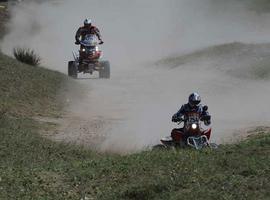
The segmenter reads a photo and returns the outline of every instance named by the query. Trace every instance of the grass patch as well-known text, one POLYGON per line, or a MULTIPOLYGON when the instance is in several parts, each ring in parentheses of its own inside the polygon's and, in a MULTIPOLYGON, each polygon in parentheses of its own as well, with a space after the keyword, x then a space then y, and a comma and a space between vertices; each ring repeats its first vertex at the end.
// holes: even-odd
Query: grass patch
POLYGON ((21 62, 29 65, 36 66, 40 65, 41 60, 40 56, 37 55, 34 51, 34 50, 27 48, 22 48, 18 47, 13 49, 13 54, 16 59, 21 62))
POLYGON ((137 199, 242 199, 267 199, 270 194, 270 170, 269 166, 270 160, 270 135, 261 131, 258 135, 238 144, 223 146, 216 151, 206 150, 202 152, 187 149, 176 151, 148 151, 126 156, 112 155, 102 155, 73 145, 54 142, 42 137, 38 132, 48 127, 33 120, 32 116, 40 115, 45 116, 59 116, 61 102, 57 96, 58 90, 66 79, 62 74, 41 68, 25 65, 0 54, 0 98, 2 113, 0 120, 0 199, 44 199, 48 200, 67 199, 116 199, 120 200, 137 199))
POLYGON ((67 78, 60 73, 51 71, 40 67, 39 68, 28 65, 23 64, 0 53, 0 113, 5 112, 10 115, 23 117, 33 115, 45 116, 58 115, 61 106, 61 102, 57 100, 59 97, 58 93, 63 84, 67 78))
POLYGON ((200 152, 191 150, 171 151, 154 151, 125 156, 111 155, 102 155, 67 144, 56 143, 40 137, 37 133, 40 128, 30 119, 20 119, 2 118, 0 132, 1 139, 0 144, 1 148, 0 173, 0 199, 82 199, 86 197, 90 199, 175 199, 183 198, 188 199, 267 199, 270 194, 270 171, 269 167, 270 139, 269 134, 262 134, 236 145, 224 146, 216 151, 204 151, 200 152))
POLYGON ((269 79, 270 77, 270 68, 269 64, 270 59, 268 58, 269 59, 265 59, 267 60, 263 62, 258 65, 253 67, 251 71, 251 74, 254 74, 255 78, 260 79, 264 79, 262 80, 269 79))

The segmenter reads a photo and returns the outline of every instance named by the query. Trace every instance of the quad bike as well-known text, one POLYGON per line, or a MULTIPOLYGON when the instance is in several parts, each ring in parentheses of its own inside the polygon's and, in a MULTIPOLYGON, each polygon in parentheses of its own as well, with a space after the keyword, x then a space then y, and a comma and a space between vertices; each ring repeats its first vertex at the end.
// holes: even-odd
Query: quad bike
POLYGON ((194 112, 190 112, 192 113, 188 113, 187 117, 184 119, 182 119, 177 123, 180 124, 184 121, 184 127, 179 129, 173 129, 170 136, 165 137, 160 140, 161 144, 154 146, 154 148, 167 148, 190 147, 198 150, 206 147, 216 149, 218 146, 214 143, 210 143, 211 129, 212 128, 209 128, 205 130, 202 129, 201 122, 202 121, 210 120, 210 116, 204 116, 200 118, 199 114, 194 112))
POLYGON ((102 55, 102 51, 99 50, 98 45, 99 44, 97 38, 94 34, 89 34, 87 35, 86 35, 83 41, 80 41, 80 48, 79 53, 77 53, 73 52, 74 61, 69 61, 68 64, 68 75, 74 78, 77 78, 79 73, 83 72, 84 74, 87 73, 93 74, 94 70, 99 72, 99 78, 110 78, 110 65, 109 61, 104 61, 100 60, 100 59, 102 55))

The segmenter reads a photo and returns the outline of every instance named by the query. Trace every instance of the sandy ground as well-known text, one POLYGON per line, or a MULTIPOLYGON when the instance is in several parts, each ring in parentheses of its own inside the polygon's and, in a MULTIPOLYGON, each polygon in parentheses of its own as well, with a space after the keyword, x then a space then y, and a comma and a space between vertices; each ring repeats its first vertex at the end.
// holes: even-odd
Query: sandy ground
POLYGON ((42 56, 44 65, 51 69, 66 73, 68 60, 72 59, 71 50, 78 50, 73 41, 75 32, 85 17, 85 13, 90 13, 95 25, 100 28, 105 42, 102 48, 106 59, 110 60, 112 68, 112 75, 110 80, 100 80, 95 78, 75 80, 79 88, 71 88, 66 97, 68 104, 58 132, 51 135, 54 140, 71 142, 92 147, 100 151, 127 152, 139 151, 159 142, 160 138, 169 134, 171 129, 177 126, 171 122, 171 117, 187 99, 189 94, 196 91, 201 94, 203 104, 207 104, 213 119, 212 126, 213 130, 212 141, 219 143, 224 143, 235 138, 235 133, 257 126, 267 126, 270 122, 269 96, 270 92, 270 70, 269 23, 270 14, 264 12, 258 13, 251 9, 248 4, 241 1, 221 1, 214 3, 208 0, 173 0, 169 2, 163 0, 135 1, 118 0, 114 2, 95 0, 90 3, 86 0, 75 1, 68 0, 64 1, 44 1, 40 3, 32 1, 24 1, 16 6, 11 11, 11 19, 8 27, 10 31, 1 42, 1 50, 8 55, 12 55, 12 49, 16 46, 26 46, 32 48, 42 56), (208 50, 204 47, 219 45, 208 50), (187 56, 182 56, 188 52, 192 53, 187 56), (243 43, 232 43, 237 40, 243 43), (155 63, 161 60, 159 66, 155 63), (172 54, 177 57, 171 59, 172 54), (251 43, 260 45, 248 45, 251 43))
POLYGON ((249 55, 244 57, 232 68, 218 57, 219 67, 215 62, 216 57, 209 60, 208 54, 207 59, 203 56, 197 61, 188 62, 177 67, 170 68, 170 63, 161 65, 152 64, 130 67, 126 70, 117 71, 112 68, 112 78, 108 80, 100 79, 86 75, 75 81, 77 88, 71 89, 66 98, 68 102, 67 113, 59 123, 59 130, 50 136, 53 140, 79 144, 96 150, 122 153, 138 151, 158 143, 160 138, 169 134, 171 129, 177 126, 170 121, 172 115, 180 108, 181 104, 186 102, 190 91, 200 91, 203 104, 208 104, 209 110, 213 117, 213 130, 212 141, 219 143, 231 143, 242 139, 251 134, 254 127, 260 127, 266 130, 269 122, 269 108, 260 107, 268 100, 269 81, 252 79, 248 76, 243 78, 230 73, 232 69, 242 70, 241 75, 246 74, 246 58, 250 59, 249 55), (254 100, 258 105, 254 108, 254 100), (253 97, 247 98, 251 93, 253 97), (241 98, 245 99, 244 105, 241 98), (209 73, 203 73, 206 69, 209 73), (257 98, 260 94, 261 100, 257 98))

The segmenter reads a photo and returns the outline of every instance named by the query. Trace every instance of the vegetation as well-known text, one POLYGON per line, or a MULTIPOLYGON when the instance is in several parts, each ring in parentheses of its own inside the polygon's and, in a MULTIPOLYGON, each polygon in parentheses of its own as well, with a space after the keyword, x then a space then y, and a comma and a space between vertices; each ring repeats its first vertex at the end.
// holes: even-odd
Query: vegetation
POLYGON ((55 124, 48 123, 42 124, 34 120, 33 116, 38 116, 58 117, 61 109, 60 102, 57 93, 62 84, 66 82, 66 78, 62 74, 44 69, 22 64, 14 60, 0 54, 0 100, 1 104, 0 133, 0 199, 116 199, 218 199, 267 199, 270 195, 270 170, 269 166, 270 160, 270 135, 262 130, 257 130, 258 134, 239 144, 225 145, 216 151, 207 150, 203 151, 196 151, 188 149, 176 151, 147 151, 131 155, 122 156, 116 155, 103 155, 74 145, 53 142, 41 136, 39 132, 46 129, 54 128, 55 124))
MULTIPOLYGON (((236 5, 235 3, 239 3, 246 7, 248 9, 254 12, 260 13, 260 14, 264 13, 268 13, 270 9, 270 4, 269 0, 227 0, 226 2, 227 4, 236 5)), ((224 1, 222 0, 211 0, 212 5, 213 4, 220 5, 220 6, 224 5, 224 1)))
POLYGON ((55 116, 59 116, 59 112, 61 103, 56 99, 60 98, 58 94, 59 89, 64 83, 67 79, 65 76, 58 72, 51 71, 41 67, 37 68, 32 66, 23 64, 0 53, 0 110, 2 111, 6 110, 9 116, 21 117, 27 117, 35 115, 44 116, 54 115, 55 116))
POLYGON ((267 199, 270 194, 269 152, 270 136, 263 134, 237 145, 223 146, 217 151, 206 151, 200 152, 191 150, 171 151, 162 151, 144 152, 137 154, 125 156, 109 155, 101 155, 81 148, 68 145, 55 143, 41 137, 37 133, 39 127, 29 119, 12 119, 2 118, 0 122, 1 148, 0 172, 1 176, 0 187, 0 199, 193 199, 267 199))
POLYGON ((13 54, 17 60, 21 62, 29 65, 36 66, 40 65, 41 58, 34 52, 34 50, 27 48, 22 48, 18 47, 13 49, 13 54))

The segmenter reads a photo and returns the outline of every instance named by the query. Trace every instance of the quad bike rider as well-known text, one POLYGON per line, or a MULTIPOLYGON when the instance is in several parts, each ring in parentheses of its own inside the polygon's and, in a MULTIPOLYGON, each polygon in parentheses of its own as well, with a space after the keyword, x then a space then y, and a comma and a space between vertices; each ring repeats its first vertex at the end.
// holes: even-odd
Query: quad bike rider
POLYGON ((99 50, 98 45, 100 45, 104 43, 102 39, 101 40, 101 35, 99 30, 97 27, 93 26, 91 20, 89 19, 85 19, 84 22, 84 26, 80 27, 77 31, 75 37, 75 44, 80 46, 79 54, 73 53, 73 56, 75 61, 70 61, 69 63, 69 67, 68 71, 70 76, 77 78, 77 73, 79 72, 88 73, 92 74, 95 71, 99 71, 100 77, 101 78, 109 78, 110 74, 110 69, 109 62, 107 61, 100 61, 101 55, 102 57, 102 52, 99 50))
POLYGON ((200 105, 201 99, 199 93, 192 93, 188 99, 188 103, 181 106, 180 110, 172 116, 172 121, 179 123, 184 122, 183 128, 173 129, 171 132, 171 136, 163 138, 161 140, 162 145, 166 147, 177 147, 190 146, 196 149, 200 149, 207 146, 210 147, 214 147, 216 144, 209 143, 211 132, 211 128, 203 130, 200 123, 202 120, 207 127, 211 124, 211 117, 208 112, 208 107, 200 105))
MULTIPOLYGON (((80 27, 77 31, 75 37, 75 41, 76 39, 75 43, 76 45, 80 45, 82 40, 84 40, 87 35, 96 35, 99 41, 99 44, 103 44, 104 43, 102 39, 101 40, 101 35, 99 29, 96 27, 92 25, 92 20, 90 19, 85 19, 84 22, 84 26, 80 27), (81 40, 80 39, 81 37, 81 40)), ((82 50, 82 46, 81 44, 81 48, 82 50)))

